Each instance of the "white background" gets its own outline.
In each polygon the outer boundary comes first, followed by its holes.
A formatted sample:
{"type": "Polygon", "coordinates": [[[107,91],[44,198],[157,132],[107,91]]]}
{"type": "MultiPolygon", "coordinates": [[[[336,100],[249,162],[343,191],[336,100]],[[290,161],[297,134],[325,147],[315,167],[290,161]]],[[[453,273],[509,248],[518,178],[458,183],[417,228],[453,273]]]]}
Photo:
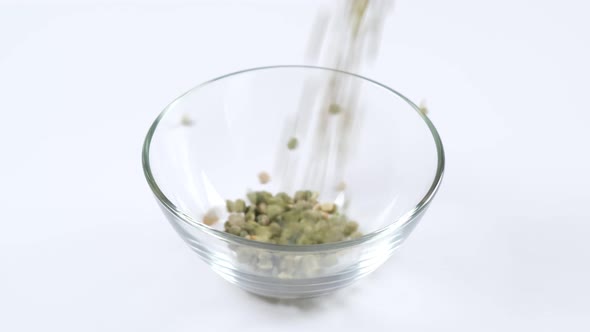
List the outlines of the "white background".
{"type": "Polygon", "coordinates": [[[448,165],[444,183],[428,213],[402,249],[378,271],[353,286],[328,297],[299,302],[270,302],[248,295],[218,277],[188,249],[163,218],[143,177],[140,160],[141,143],[151,122],[169,101],[202,81],[240,69],[265,65],[302,63],[307,38],[319,1],[174,1],[40,2],[0,0],[0,297],[0,331],[194,331],[266,329],[276,331],[306,331],[312,329],[414,331],[590,331],[590,175],[589,95],[590,87],[590,6],[587,1],[465,0],[398,0],[388,22],[379,59],[362,73],[395,88],[417,102],[424,97],[445,144],[448,165]]]}

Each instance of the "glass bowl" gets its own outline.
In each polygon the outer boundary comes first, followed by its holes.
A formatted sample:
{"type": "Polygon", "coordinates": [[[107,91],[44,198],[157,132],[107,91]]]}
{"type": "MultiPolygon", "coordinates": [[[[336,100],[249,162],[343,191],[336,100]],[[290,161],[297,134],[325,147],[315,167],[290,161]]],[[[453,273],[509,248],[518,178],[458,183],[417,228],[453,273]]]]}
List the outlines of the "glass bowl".
{"type": "Polygon", "coordinates": [[[201,84],[179,97],[166,107],[150,128],[144,143],[142,159],[146,179],[165,215],[182,239],[219,275],[247,291],[266,297],[283,298],[299,298],[323,295],[349,285],[381,266],[406,239],[422,217],[441,183],[444,165],[443,146],[435,127],[423,112],[404,96],[382,84],[361,76],[333,69],[307,66],[273,66],[246,70],[226,75],[201,84]],[[331,201],[358,223],[362,236],[352,240],[332,243],[308,245],[279,245],[254,241],[224,232],[223,227],[227,214],[224,209],[226,199],[245,198],[248,191],[257,190],[294,192],[299,189],[319,191],[321,202],[331,201]],[[343,114],[327,114],[321,109],[323,88],[334,81],[348,88],[356,115],[350,125],[346,163],[333,158],[333,149],[328,149],[328,156],[319,156],[312,135],[317,134],[318,123],[343,114]],[[308,114],[304,117],[307,131],[298,131],[299,147],[291,151],[286,148],[297,114],[308,114]],[[309,166],[319,166],[323,161],[329,166],[314,168],[327,170],[321,181],[309,181],[309,166]],[[203,222],[204,215],[215,210],[221,219],[211,227],[203,222]],[[271,175],[270,183],[261,184],[257,175],[264,171],[271,175]]]}

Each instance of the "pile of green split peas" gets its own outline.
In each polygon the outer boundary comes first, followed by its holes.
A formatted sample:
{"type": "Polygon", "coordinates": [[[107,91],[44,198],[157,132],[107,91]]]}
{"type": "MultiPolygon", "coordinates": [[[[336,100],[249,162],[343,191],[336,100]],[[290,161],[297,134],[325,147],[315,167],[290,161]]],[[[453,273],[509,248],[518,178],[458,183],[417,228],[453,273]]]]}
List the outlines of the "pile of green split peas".
{"type": "Polygon", "coordinates": [[[230,214],[224,226],[226,232],[248,239],[269,243],[291,245],[306,245],[338,242],[357,238],[362,235],[358,230],[358,224],[354,221],[349,220],[342,214],[338,213],[337,206],[333,203],[326,203],[320,204],[317,199],[319,193],[308,191],[299,191],[292,197],[285,193],[279,193],[275,195],[265,191],[249,192],[247,195],[250,205],[241,199],[233,201],[227,199],[226,204],[227,210],[230,214]]]}

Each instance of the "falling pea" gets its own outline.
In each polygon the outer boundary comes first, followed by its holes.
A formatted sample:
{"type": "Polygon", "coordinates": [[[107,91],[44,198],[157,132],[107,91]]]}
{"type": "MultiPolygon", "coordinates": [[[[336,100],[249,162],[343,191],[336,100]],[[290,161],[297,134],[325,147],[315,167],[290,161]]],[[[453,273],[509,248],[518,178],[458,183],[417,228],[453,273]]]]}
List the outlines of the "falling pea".
{"type": "Polygon", "coordinates": [[[337,104],[330,104],[329,109],[329,113],[335,115],[340,113],[341,111],[341,107],[337,104]]]}
{"type": "Polygon", "coordinates": [[[297,148],[298,144],[298,142],[297,138],[293,137],[288,141],[288,142],[287,146],[289,150],[293,150],[297,148]]]}

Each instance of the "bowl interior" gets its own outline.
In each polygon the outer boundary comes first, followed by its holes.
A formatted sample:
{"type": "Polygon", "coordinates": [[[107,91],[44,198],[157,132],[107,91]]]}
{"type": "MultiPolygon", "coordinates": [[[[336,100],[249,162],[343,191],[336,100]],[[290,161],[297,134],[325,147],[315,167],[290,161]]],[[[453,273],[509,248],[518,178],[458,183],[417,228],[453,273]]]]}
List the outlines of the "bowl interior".
{"type": "Polygon", "coordinates": [[[424,117],[405,98],[382,86],[358,76],[322,68],[300,67],[272,67],[241,72],[208,82],[190,91],[176,100],[163,112],[154,128],[149,147],[149,166],[153,179],[161,192],[178,210],[198,221],[211,209],[217,209],[223,221],[211,227],[223,229],[225,199],[244,198],[249,190],[283,191],[293,194],[295,190],[318,190],[322,201],[333,201],[343,208],[350,218],[359,222],[361,232],[368,233],[387,226],[415,208],[427,195],[436,179],[440,158],[435,138],[424,117]],[[344,111],[335,115],[328,112],[329,105],[325,87],[331,82],[339,82],[341,89],[336,98],[344,111]],[[265,171],[271,176],[271,181],[264,185],[259,182],[258,173],[265,171]],[[295,135],[299,144],[295,150],[287,150],[287,141],[295,135]],[[318,145],[317,135],[331,138],[329,145],[318,145]],[[337,132],[346,126],[348,135],[343,142],[337,132]],[[337,153],[342,146],[346,147],[345,154],[337,153]],[[342,191],[342,181],[346,188],[342,191]]]}

